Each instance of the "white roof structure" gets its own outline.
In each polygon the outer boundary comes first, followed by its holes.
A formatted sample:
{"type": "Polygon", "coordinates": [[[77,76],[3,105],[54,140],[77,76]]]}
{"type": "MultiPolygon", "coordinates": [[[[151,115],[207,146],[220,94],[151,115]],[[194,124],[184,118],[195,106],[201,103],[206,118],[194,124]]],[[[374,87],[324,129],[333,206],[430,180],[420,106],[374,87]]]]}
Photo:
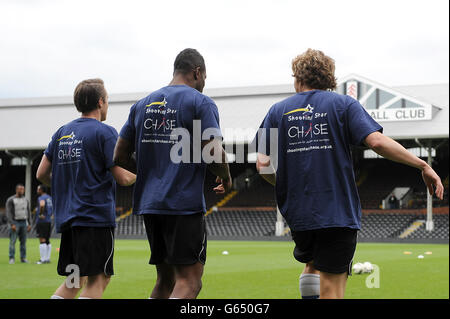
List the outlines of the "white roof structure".
{"type": "MultiPolygon", "coordinates": [[[[350,95],[359,100],[367,110],[384,128],[384,133],[395,139],[440,139],[449,137],[449,83],[442,84],[389,87],[355,74],[351,74],[341,79],[338,84],[337,92],[350,95]]],[[[73,104],[73,97],[59,97],[30,98],[20,99],[0,99],[0,150],[36,150],[45,149],[53,133],[61,126],[79,116],[73,104]]],[[[275,103],[295,93],[293,85],[283,85],[206,89],[204,93],[212,98],[218,106],[221,126],[225,144],[238,144],[250,142],[270,107],[275,103]]],[[[138,100],[146,96],[149,92],[124,94],[110,94],[107,124],[111,125],[119,131],[127,119],[130,107],[138,100]]]]}
{"type": "Polygon", "coordinates": [[[437,139],[449,137],[449,84],[420,85],[395,87],[388,87],[355,74],[351,74],[342,79],[338,85],[337,92],[351,95],[352,91],[351,86],[356,84],[357,92],[355,96],[371,115],[383,126],[385,134],[395,139],[437,139]]]}

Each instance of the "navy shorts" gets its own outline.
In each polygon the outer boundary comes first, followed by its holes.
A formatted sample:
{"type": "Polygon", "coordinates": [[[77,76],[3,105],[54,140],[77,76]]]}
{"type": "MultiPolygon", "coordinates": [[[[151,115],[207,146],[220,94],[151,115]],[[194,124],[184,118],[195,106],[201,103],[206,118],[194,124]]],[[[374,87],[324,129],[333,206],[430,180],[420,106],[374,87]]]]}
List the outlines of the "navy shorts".
{"type": "Polygon", "coordinates": [[[305,263],[313,262],[314,268],[320,271],[329,273],[338,274],[348,272],[348,275],[351,275],[351,271],[354,253],[356,249],[357,237],[357,229],[343,228],[328,228],[313,230],[296,232],[292,231],[292,237],[296,245],[293,252],[294,258],[300,262],[305,263]]]}
{"type": "Polygon", "coordinates": [[[71,264],[79,267],[79,276],[93,276],[103,274],[106,276],[110,276],[114,274],[113,266],[114,244],[114,228],[106,227],[96,227],[72,226],[62,232],[61,238],[58,265],[57,268],[58,274],[62,276],[69,276],[72,272],[71,264]],[[67,266],[71,266],[68,271],[67,266]]]}
{"type": "Polygon", "coordinates": [[[46,222],[38,222],[36,225],[36,229],[37,237],[39,238],[43,238],[47,240],[50,238],[52,229],[51,224],[52,223],[46,222]]]}
{"type": "Polygon", "coordinates": [[[197,213],[188,215],[168,215],[144,214],[144,222],[151,251],[151,255],[149,263],[155,265],[163,263],[174,265],[185,265],[194,264],[198,262],[205,264],[207,243],[206,234],[206,226],[203,213],[197,213]]]}

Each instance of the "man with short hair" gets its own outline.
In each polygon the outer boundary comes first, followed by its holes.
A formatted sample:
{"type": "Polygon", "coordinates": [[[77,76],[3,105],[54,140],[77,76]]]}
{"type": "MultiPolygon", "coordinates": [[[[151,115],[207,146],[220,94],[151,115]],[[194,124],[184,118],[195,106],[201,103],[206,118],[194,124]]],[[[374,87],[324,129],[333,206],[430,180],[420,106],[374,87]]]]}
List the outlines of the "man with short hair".
{"type": "Polygon", "coordinates": [[[48,194],[47,187],[42,184],[37,186],[37,191],[38,199],[37,197],[36,218],[36,230],[40,243],[39,247],[40,255],[40,259],[36,264],[45,264],[50,263],[51,250],[51,246],[50,239],[52,228],[52,197],[48,194]]]}
{"type": "Polygon", "coordinates": [[[26,246],[27,234],[31,229],[31,219],[30,204],[28,200],[25,196],[25,188],[23,184],[20,183],[16,185],[16,193],[7,199],[5,206],[6,206],[6,216],[9,229],[10,244],[9,247],[9,264],[15,264],[15,245],[17,238],[19,238],[20,244],[20,258],[22,263],[28,263],[26,252],[26,246]]]}
{"type": "Polygon", "coordinates": [[[113,264],[115,216],[115,181],[124,186],[134,184],[135,175],[115,165],[112,159],[118,132],[112,127],[103,123],[106,119],[108,110],[108,96],[102,79],[90,79],[79,82],[74,93],[74,104],[82,116],[66,124],[57,130],[44,153],[36,175],[37,179],[48,185],[52,185],[53,206],[57,231],[61,233],[61,240],[57,270],[59,275],[68,276],[75,281],[70,286],[66,280],[55,292],[51,299],[60,299],[75,298],[79,291],[83,288],[79,298],[83,299],[94,298],[101,298],[105,289],[114,273],[113,264]],[[79,274],[78,278],[71,277],[79,274]]]}
{"type": "Polygon", "coordinates": [[[272,106],[261,125],[262,130],[258,146],[257,169],[264,178],[275,186],[278,207],[290,228],[295,245],[294,257],[306,265],[300,279],[299,288],[303,298],[344,298],[347,277],[351,274],[351,267],[357,241],[357,231],[361,226],[361,207],[355,180],[350,145],[367,146],[385,158],[420,169],[425,183],[432,195],[434,185],[436,196],[442,200],[443,188],[439,177],[429,165],[409,152],[398,143],[382,134],[382,128],[365,110],[358,101],[348,96],[330,92],[336,88],[335,69],[334,61],[320,51],[309,49],[292,61],[292,67],[296,94],[272,106]],[[277,130],[277,134],[271,136],[269,129],[277,130]],[[278,148],[277,152],[271,150],[275,144],[278,148]]]}
{"type": "Polygon", "coordinates": [[[158,90],[134,104],[131,108],[128,120],[122,128],[116,147],[114,157],[115,162],[124,167],[137,170],[137,178],[134,193],[133,214],[144,215],[144,222],[151,250],[150,264],[155,264],[157,272],[157,279],[150,298],[196,298],[202,286],[201,279],[206,259],[206,228],[204,218],[206,208],[203,190],[206,167],[215,174],[219,185],[213,189],[216,193],[223,193],[229,190],[232,184],[229,169],[221,142],[218,110],[213,100],[202,94],[206,77],[206,69],[203,57],[194,49],[185,49],[179,53],[175,60],[173,78],[169,85],[158,90]],[[180,161],[178,144],[188,146],[183,149],[180,161]],[[131,155],[136,152],[135,161],[131,155]],[[209,156],[216,158],[205,160],[209,156]]]}

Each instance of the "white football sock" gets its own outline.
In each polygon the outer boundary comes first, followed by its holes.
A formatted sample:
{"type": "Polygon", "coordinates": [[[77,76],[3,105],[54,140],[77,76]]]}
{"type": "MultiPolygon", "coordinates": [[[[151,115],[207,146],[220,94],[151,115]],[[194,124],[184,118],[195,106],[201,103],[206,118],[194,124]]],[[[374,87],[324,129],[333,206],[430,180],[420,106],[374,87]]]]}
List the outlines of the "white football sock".
{"type": "Polygon", "coordinates": [[[63,297],[56,295],[52,295],[50,299],[65,299],[63,297]]]}
{"type": "Polygon", "coordinates": [[[40,257],[40,261],[44,261],[46,260],[47,250],[47,245],[44,243],[39,245],[40,257]]]}
{"type": "Polygon", "coordinates": [[[316,274],[303,274],[300,276],[299,283],[299,289],[303,300],[304,299],[318,299],[320,295],[320,275],[316,274]]]}
{"type": "Polygon", "coordinates": [[[50,261],[51,251],[51,244],[47,244],[46,247],[47,245],[46,249],[47,247],[46,255],[46,259],[44,260],[49,261],[50,261]]]}

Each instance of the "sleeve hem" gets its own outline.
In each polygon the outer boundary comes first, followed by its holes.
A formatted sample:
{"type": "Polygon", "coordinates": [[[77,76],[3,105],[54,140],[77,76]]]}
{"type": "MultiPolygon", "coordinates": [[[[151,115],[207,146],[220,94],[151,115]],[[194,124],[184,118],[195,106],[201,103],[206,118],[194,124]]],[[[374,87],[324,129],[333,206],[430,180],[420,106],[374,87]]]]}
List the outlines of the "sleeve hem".
{"type": "Polygon", "coordinates": [[[378,132],[383,133],[383,127],[379,126],[381,127],[375,128],[374,128],[364,134],[361,138],[356,145],[359,146],[364,146],[365,144],[363,143],[367,136],[375,132],[378,132]]]}

